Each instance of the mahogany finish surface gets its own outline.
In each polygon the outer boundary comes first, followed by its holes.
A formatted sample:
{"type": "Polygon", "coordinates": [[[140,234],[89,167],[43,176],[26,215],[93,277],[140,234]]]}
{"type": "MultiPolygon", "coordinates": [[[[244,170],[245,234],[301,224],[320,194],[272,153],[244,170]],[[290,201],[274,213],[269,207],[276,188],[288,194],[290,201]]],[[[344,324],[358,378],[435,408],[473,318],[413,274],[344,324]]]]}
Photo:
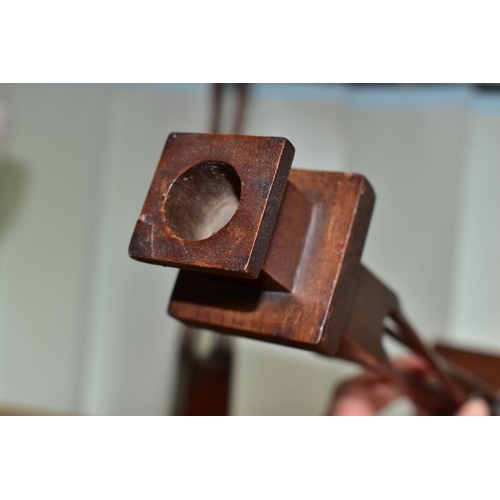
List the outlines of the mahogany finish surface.
{"type": "Polygon", "coordinates": [[[267,290],[292,291],[300,268],[300,263],[314,213],[314,204],[288,180],[268,248],[258,280],[261,282],[260,287],[267,290]]]}
{"type": "MultiPolygon", "coordinates": [[[[315,172],[294,169],[290,176],[290,182],[303,192],[315,205],[315,211],[292,294],[258,289],[200,273],[181,271],[174,289],[169,307],[169,314],[188,324],[320,352],[333,355],[343,332],[351,300],[355,287],[360,258],[374,202],[374,192],[364,177],[354,174],[315,172]],[[332,249],[325,253],[324,248],[332,249]]],[[[280,252],[283,260],[287,259],[286,247],[280,252]]]]}
{"type": "Polygon", "coordinates": [[[438,344],[434,347],[446,360],[476,376],[491,386],[491,390],[496,393],[500,393],[500,357],[494,355],[481,352],[462,349],[442,344],[438,344]]]}
{"type": "Polygon", "coordinates": [[[182,342],[178,373],[178,383],[174,414],[178,416],[223,416],[228,415],[230,407],[230,385],[232,366],[232,361],[229,338],[217,338],[217,343],[206,355],[202,356],[196,350],[197,332],[187,329],[182,342]]]}
{"type": "Polygon", "coordinates": [[[294,147],[284,138],[199,134],[171,134],[168,139],[131,241],[129,252],[133,259],[181,268],[168,309],[169,314],[189,325],[295,347],[353,361],[391,377],[425,414],[453,414],[472,392],[479,392],[492,403],[498,398],[489,370],[477,370],[477,364],[464,362],[448,351],[445,359],[438,351],[423,343],[403,315],[396,295],[360,263],[376,195],[369,183],[362,175],[291,169],[294,147]],[[410,379],[397,371],[384,351],[382,337],[389,334],[427,360],[435,375],[436,383],[430,384],[410,379]],[[393,326],[387,326],[386,319],[391,318],[393,326]]]}
{"type": "MultiPolygon", "coordinates": [[[[155,264],[256,279],[260,272],[272,233],[294,155],[294,148],[285,138],[201,134],[187,134],[173,133],[168,138],[130,244],[129,253],[132,258],[155,264]],[[193,178],[187,171],[204,164],[222,166],[213,173],[220,178],[227,176],[227,166],[231,167],[239,178],[241,191],[238,207],[231,220],[207,239],[187,239],[179,236],[170,226],[170,218],[175,219],[175,226],[181,227],[181,216],[186,216],[185,226],[197,226],[191,219],[206,210],[207,192],[202,184],[193,187],[191,204],[198,209],[189,212],[169,213],[167,208],[176,209],[176,203],[168,204],[169,193],[175,191],[177,182],[190,183],[193,178]]],[[[223,183],[223,195],[226,200],[229,181],[223,183]]],[[[213,201],[214,188],[208,191],[208,203],[213,201]]],[[[203,181],[203,176],[196,176],[195,181],[203,181]]]]}

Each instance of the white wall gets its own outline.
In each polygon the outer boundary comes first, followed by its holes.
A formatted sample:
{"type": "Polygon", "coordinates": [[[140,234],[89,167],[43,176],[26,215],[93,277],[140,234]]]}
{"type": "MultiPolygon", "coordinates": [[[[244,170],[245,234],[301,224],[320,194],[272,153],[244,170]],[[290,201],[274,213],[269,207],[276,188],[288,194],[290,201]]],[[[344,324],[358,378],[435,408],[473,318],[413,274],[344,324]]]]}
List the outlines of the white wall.
{"type": "MultiPolygon", "coordinates": [[[[0,171],[0,400],[93,414],[162,414],[170,412],[180,326],[164,312],[177,271],[131,261],[127,254],[128,243],[167,135],[173,131],[205,132],[209,121],[209,90],[208,86],[44,85],[2,85],[0,95],[7,102],[13,119],[12,132],[0,171]]],[[[287,136],[296,147],[296,168],[355,171],[365,174],[376,188],[377,203],[365,253],[364,262],[400,293],[409,316],[428,338],[442,337],[487,346],[500,345],[498,332],[500,287],[495,279],[497,239],[494,216],[500,209],[495,182],[498,176],[500,109],[496,98],[481,98],[461,88],[417,90],[357,90],[327,86],[262,86],[254,88],[246,130],[250,134],[287,136]]],[[[332,384],[356,368],[296,350],[238,338],[232,409],[234,414],[316,414],[324,412],[332,384]]]]}
{"type": "Polygon", "coordinates": [[[450,312],[450,332],[456,340],[466,345],[474,345],[500,349],[500,261],[500,235],[498,223],[500,219],[500,102],[494,99],[485,99],[477,105],[470,119],[470,133],[467,139],[467,150],[466,154],[467,170],[463,188],[460,209],[460,222],[457,241],[457,248],[454,266],[452,297],[452,308],[450,312]]]}

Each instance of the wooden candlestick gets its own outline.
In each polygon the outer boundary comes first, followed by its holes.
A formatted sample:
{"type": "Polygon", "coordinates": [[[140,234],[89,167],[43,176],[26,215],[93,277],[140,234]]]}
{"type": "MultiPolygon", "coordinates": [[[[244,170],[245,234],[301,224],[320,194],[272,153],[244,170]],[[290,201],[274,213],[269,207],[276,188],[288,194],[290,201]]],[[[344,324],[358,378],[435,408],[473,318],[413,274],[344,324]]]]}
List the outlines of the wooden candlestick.
{"type": "Polygon", "coordinates": [[[404,317],[395,294],[360,263],[376,195],[369,183],[362,175],[291,169],[295,149],[285,138],[176,133],[169,136],[130,244],[129,255],[144,262],[181,268],[168,308],[169,314],[187,324],[226,333],[282,344],[355,361],[392,377],[414,401],[420,409],[432,414],[451,414],[465,401],[471,390],[479,390],[491,400],[495,398],[495,389],[454,368],[436,351],[424,345],[404,317]],[[388,332],[427,360],[440,383],[432,386],[407,379],[393,367],[383,348],[382,337],[388,332]],[[394,330],[387,328],[385,318],[391,318],[394,330]]]}

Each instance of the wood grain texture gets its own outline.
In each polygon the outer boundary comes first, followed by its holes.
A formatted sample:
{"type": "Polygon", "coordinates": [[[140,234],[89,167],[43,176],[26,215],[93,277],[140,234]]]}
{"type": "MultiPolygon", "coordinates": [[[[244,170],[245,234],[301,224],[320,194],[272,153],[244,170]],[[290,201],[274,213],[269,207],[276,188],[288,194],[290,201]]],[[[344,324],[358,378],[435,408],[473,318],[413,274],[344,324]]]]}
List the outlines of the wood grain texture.
{"type": "Polygon", "coordinates": [[[369,369],[381,373],[413,401],[421,413],[432,415],[453,415],[466,400],[467,391],[446,369],[437,355],[421,342],[415,331],[402,314],[397,296],[372,273],[362,265],[357,277],[356,287],[349,312],[348,319],[336,356],[362,365],[369,369]],[[410,377],[396,368],[384,349],[383,338],[387,330],[386,321],[390,317],[394,324],[393,336],[400,342],[406,345],[427,362],[434,379],[438,384],[410,377]]]}
{"type": "MultiPolygon", "coordinates": [[[[316,206],[292,293],[287,293],[258,289],[201,273],[180,271],[169,306],[169,314],[188,324],[330,354],[334,353],[343,332],[355,286],[360,263],[360,258],[374,202],[374,193],[368,181],[361,175],[293,170],[290,175],[290,181],[316,206]]],[[[282,259],[287,259],[287,253],[282,251],[282,259]]]]}
{"type": "Polygon", "coordinates": [[[307,239],[314,210],[314,205],[291,181],[287,182],[280,208],[259,278],[261,282],[261,287],[267,290],[276,290],[292,292],[296,278],[300,269],[300,263],[307,239]]]}
{"type": "Polygon", "coordinates": [[[256,279],[245,279],[224,277],[224,282],[270,291],[292,292],[299,269],[305,244],[307,240],[314,211],[314,205],[306,196],[288,180],[281,204],[260,274],[256,279]]]}
{"type": "Polygon", "coordinates": [[[422,342],[401,311],[396,295],[360,263],[375,199],[374,191],[365,177],[355,174],[292,170],[287,182],[294,147],[284,139],[274,138],[188,134],[173,134],[169,138],[131,242],[130,255],[136,259],[181,268],[168,308],[169,314],[189,325],[295,347],[357,362],[388,377],[408,395],[424,414],[454,414],[475,388],[491,399],[496,398],[489,386],[461,369],[455,369],[433,349],[422,342]],[[387,332],[426,360],[434,377],[434,382],[412,379],[395,369],[384,350],[382,339],[387,332]],[[393,330],[384,323],[388,317],[394,322],[393,330]]]}
{"type": "MultiPolygon", "coordinates": [[[[224,135],[174,133],[169,136],[155,174],[129,247],[129,255],[134,259],[161,265],[248,278],[255,278],[259,275],[268,247],[293,159],[294,149],[290,142],[283,138],[224,135]],[[230,165],[235,171],[241,183],[241,193],[237,210],[227,224],[208,238],[199,240],[189,240],[180,237],[171,229],[168,214],[165,208],[168,194],[177,180],[192,168],[207,162],[215,162],[230,165]]],[[[197,189],[203,190],[201,183],[197,189]]]]}

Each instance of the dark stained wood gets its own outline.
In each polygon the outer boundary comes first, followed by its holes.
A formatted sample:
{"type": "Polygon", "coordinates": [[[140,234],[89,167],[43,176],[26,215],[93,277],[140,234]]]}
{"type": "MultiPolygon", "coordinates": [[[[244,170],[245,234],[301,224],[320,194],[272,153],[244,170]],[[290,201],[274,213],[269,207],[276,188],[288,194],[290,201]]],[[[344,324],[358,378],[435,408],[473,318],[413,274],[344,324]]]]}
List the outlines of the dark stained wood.
{"type": "Polygon", "coordinates": [[[210,127],[210,132],[214,134],[220,133],[222,109],[222,100],[224,87],[224,83],[214,83],[212,87],[212,105],[210,127]]]}
{"type": "Polygon", "coordinates": [[[229,339],[219,336],[215,339],[216,343],[206,356],[201,356],[197,353],[195,348],[197,332],[189,330],[185,332],[182,344],[179,362],[177,396],[174,413],[179,416],[223,416],[228,415],[230,408],[230,384],[232,368],[232,359],[229,339]]]}
{"type": "Polygon", "coordinates": [[[183,173],[170,188],[165,205],[165,212],[170,229],[179,238],[186,241],[205,240],[224,227],[231,219],[238,207],[241,194],[241,183],[235,170],[229,165],[225,163],[212,161],[199,164],[183,173]]]}
{"type": "MultiPolygon", "coordinates": [[[[214,134],[222,133],[221,122],[224,94],[227,94],[231,84],[217,83],[212,85],[212,107],[210,125],[210,132],[214,134]]],[[[231,133],[234,134],[241,134],[242,132],[244,120],[248,106],[250,88],[250,84],[243,83],[234,84],[237,95],[237,103],[231,133]]]]}
{"type": "MultiPolygon", "coordinates": [[[[285,138],[202,134],[189,134],[173,133],[168,138],[129,247],[129,254],[132,258],[154,264],[247,278],[256,278],[260,272],[278,213],[294,154],[294,147],[285,138]],[[169,206],[168,197],[177,180],[183,176],[191,182],[188,170],[206,163],[231,166],[239,177],[241,189],[238,207],[231,220],[212,236],[201,240],[188,240],[177,236],[170,226],[171,216],[178,222],[180,215],[166,210],[169,206]]],[[[192,191],[198,191],[201,199],[195,203],[202,204],[205,194],[200,183],[192,191]]],[[[209,191],[210,199],[214,191],[209,191]]],[[[198,220],[192,224],[197,227],[198,220]]]]}
{"type": "Polygon", "coordinates": [[[253,280],[223,277],[224,283],[232,283],[236,285],[248,286],[262,290],[292,292],[299,269],[304,247],[308,236],[314,211],[314,205],[306,196],[288,180],[263,265],[259,277],[253,280]]]}
{"type": "Polygon", "coordinates": [[[361,266],[354,295],[350,309],[347,324],[336,356],[345,359],[359,363],[369,369],[380,372],[395,382],[406,395],[412,399],[421,412],[436,415],[452,415],[467,398],[467,393],[461,385],[455,381],[432,351],[426,348],[420,341],[414,330],[404,318],[400,308],[397,296],[369,271],[365,267],[361,266]],[[437,380],[441,382],[440,386],[416,380],[410,380],[396,369],[385,352],[382,341],[386,329],[385,318],[393,318],[396,329],[393,336],[410,347],[427,361],[437,380]]]}
{"type": "Polygon", "coordinates": [[[481,379],[492,386],[496,392],[500,391],[500,356],[475,351],[463,349],[443,344],[438,344],[434,347],[445,359],[466,370],[471,374],[481,379]]]}
{"type": "Polygon", "coordinates": [[[168,139],[129,248],[131,258],[181,268],[168,308],[169,314],[189,325],[309,350],[354,361],[392,378],[425,414],[453,414],[472,392],[478,391],[493,404],[498,394],[489,377],[487,381],[442,357],[438,351],[424,344],[402,313],[397,296],[360,263],[376,195],[369,182],[362,175],[291,169],[294,147],[284,138],[190,134],[172,134],[168,139]],[[397,371],[384,351],[382,337],[388,333],[426,360],[435,374],[433,384],[412,379],[397,371]],[[392,319],[393,327],[387,327],[386,318],[392,319]]]}
{"type": "MultiPolygon", "coordinates": [[[[290,175],[290,182],[299,189],[315,204],[315,210],[292,293],[282,293],[248,287],[202,273],[180,271],[169,306],[169,314],[188,324],[315,351],[333,355],[344,330],[360,264],[360,258],[374,202],[374,194],[372,188],[363,176],[352,174],[317,172],[301,170],[293,170],[290,175]]],[[[282,259],[287,260],[287,253],[283,250],[282,259]]]]}
{"type": "Polygon", "coordinates": [[[314,207],[312,202],[298,189],[289,181],[286,186],[281,205],[259,278],[263,289],[270,290],[292,291],[300,268],[300,263],[310,227],[314,207]]]}

